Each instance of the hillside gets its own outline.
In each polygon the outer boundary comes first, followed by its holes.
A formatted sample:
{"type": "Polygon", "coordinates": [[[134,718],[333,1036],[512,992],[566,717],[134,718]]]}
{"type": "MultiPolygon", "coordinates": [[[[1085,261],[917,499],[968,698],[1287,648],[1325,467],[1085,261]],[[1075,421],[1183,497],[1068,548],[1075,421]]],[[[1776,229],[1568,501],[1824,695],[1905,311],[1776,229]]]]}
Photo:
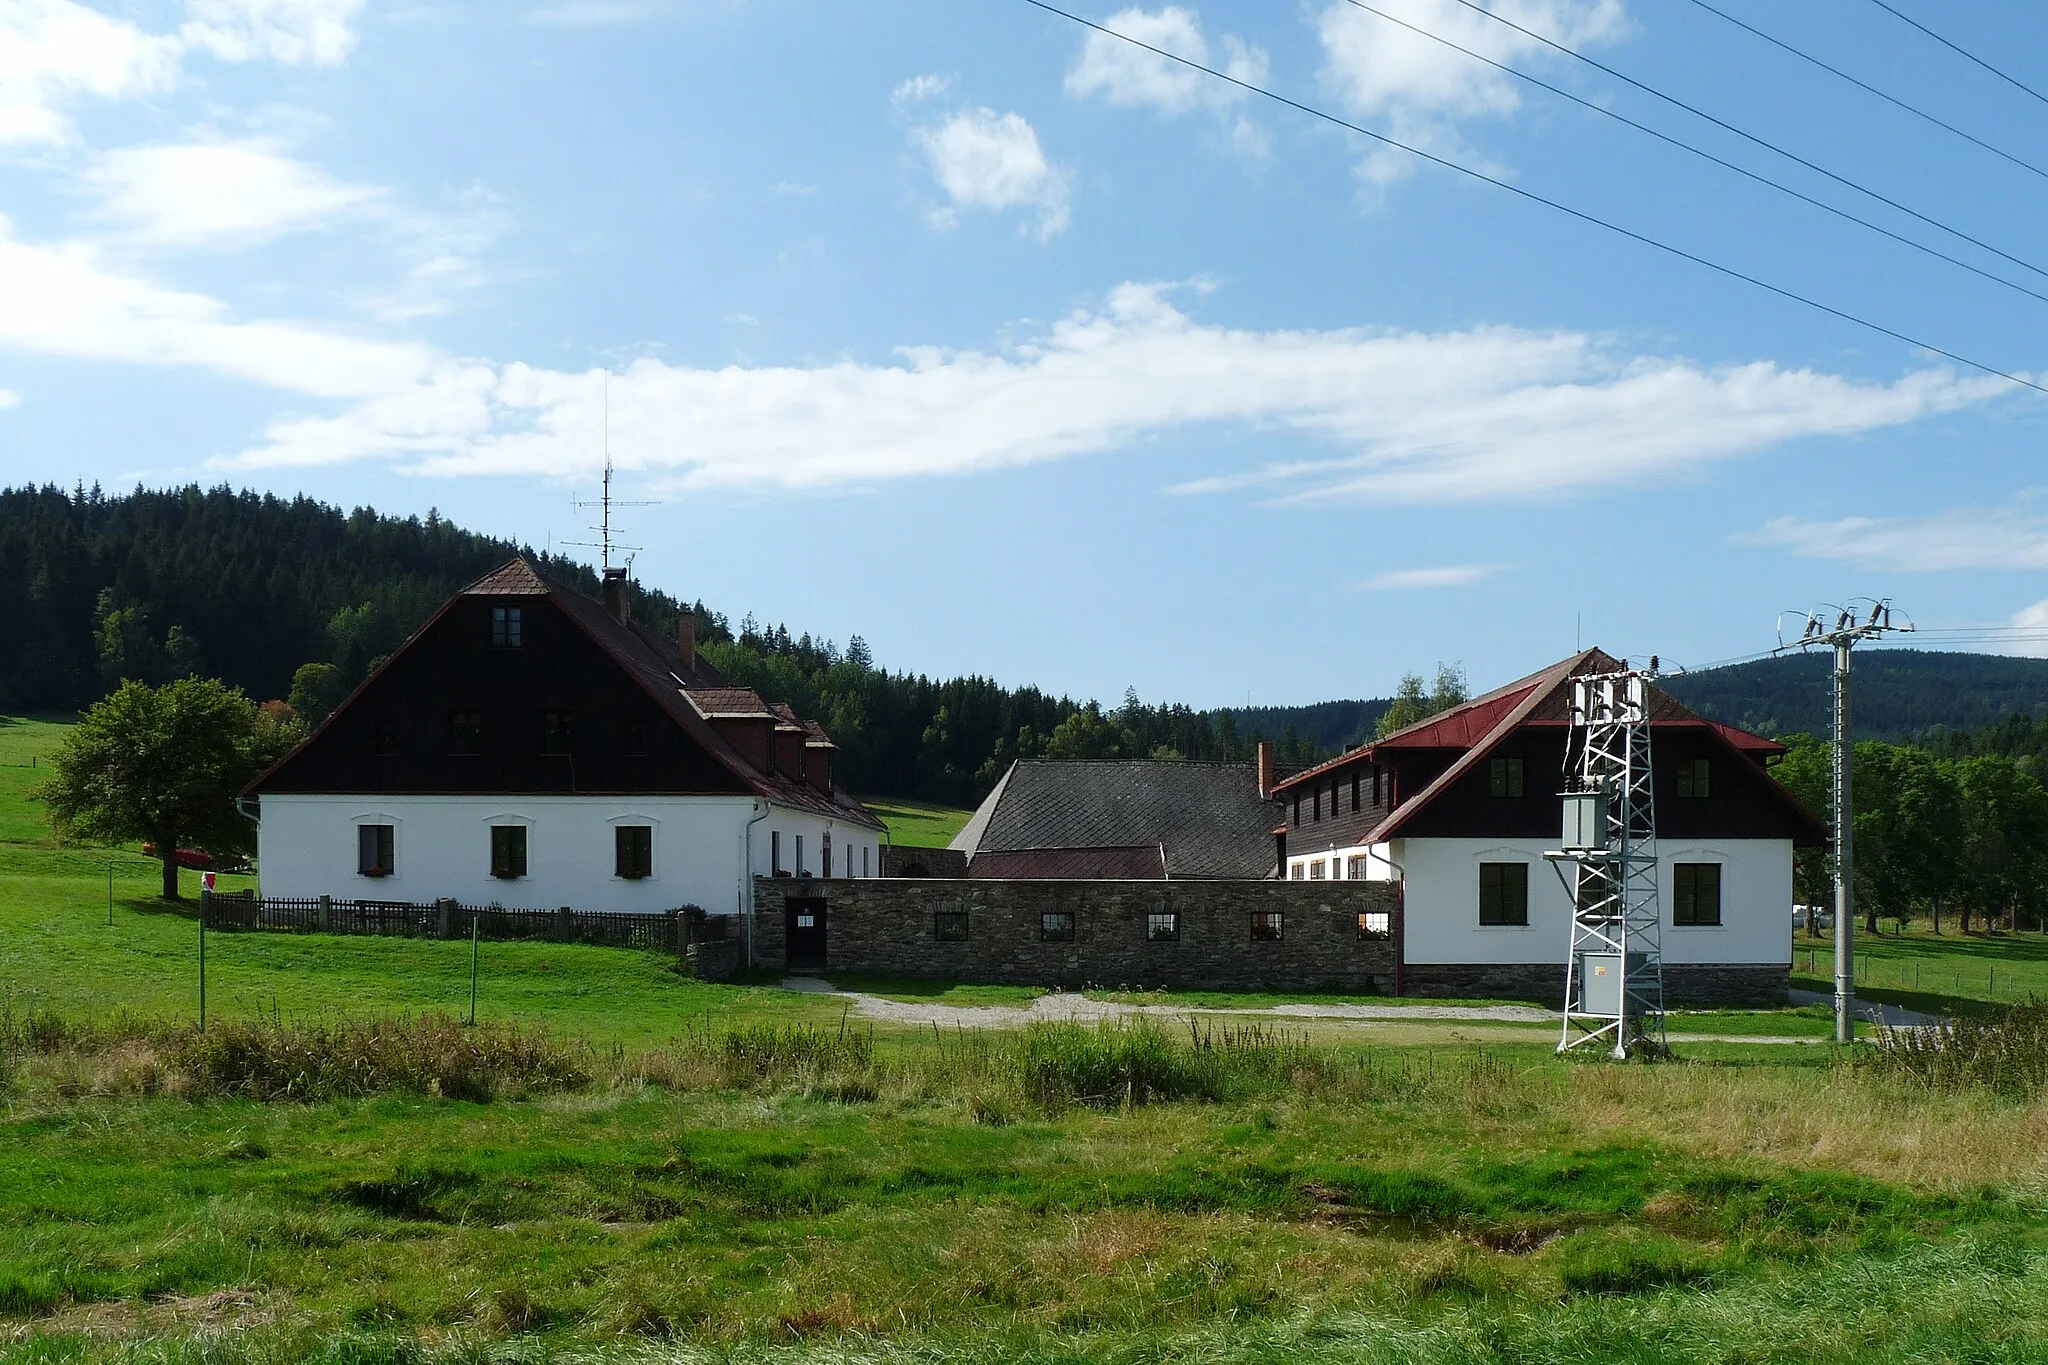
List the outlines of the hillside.
{"type": "MultiPolygon", "coordinates": [[[[1857,650],[1853,665],[1852,720],[1858,738],[1900,741],[1938,731],[1973,731],[2003,722],[2015,714],[2036,717],[2048,712],[2048,659],[1899,649],[1857,650]]],[[[1832,654],[1814,652],[1736,665],[1670,679],[1663,683],[1672,694],[1710,718],[1766,734],[1828,734],[1832,727],[1832,654]]]]}

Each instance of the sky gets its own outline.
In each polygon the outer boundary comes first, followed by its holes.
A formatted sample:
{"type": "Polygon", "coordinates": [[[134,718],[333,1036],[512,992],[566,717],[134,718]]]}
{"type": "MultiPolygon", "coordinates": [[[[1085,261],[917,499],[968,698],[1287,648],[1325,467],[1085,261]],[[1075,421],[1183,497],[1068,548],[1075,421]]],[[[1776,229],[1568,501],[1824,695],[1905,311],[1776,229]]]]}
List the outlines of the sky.
{"type": "Polygon", "coordinates": [[[1988,370],[2047,385],[2048,251],[2028,229],[2047,204],[2048,12],[2019,0],[1894,0],[1961,53],[1865,0],[1534,0],[1240,0],[1117,9],[1061,0],[1103,33],[1021,0],[426,0],[0,0],[0,483],[222,484],[452,520],[547,549],[585,540],[607,446],[635,574],[674,593],[841,642],[859,633],[886,667],[1208,707],[1388,694],[1402,674],[1455,663],[1482,689],[1589,645],[1694,667],[1770,648],[1781,612],[1854,596],[1891,597],[1931,642],[2048,653],[2048,397],[1988,370]],[[1765,42],[1736,19],[1986,143],[1985,148],[1765,42]],[[1823,204],[1808,203],[1612,118],[1617,114],[1823,204]]]}

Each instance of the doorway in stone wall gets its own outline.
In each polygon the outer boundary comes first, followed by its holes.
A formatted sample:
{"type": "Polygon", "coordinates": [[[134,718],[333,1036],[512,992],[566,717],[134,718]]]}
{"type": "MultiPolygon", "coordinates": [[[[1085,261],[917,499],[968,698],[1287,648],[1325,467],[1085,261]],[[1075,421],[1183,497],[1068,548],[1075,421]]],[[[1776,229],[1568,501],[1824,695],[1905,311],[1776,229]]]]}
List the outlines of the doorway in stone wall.
{"type": "Polygon", "coordinates": [[[827,965],[827,902],[823,897],[786,897],[786,967],[790,969],[823,970],[827,965]]]}

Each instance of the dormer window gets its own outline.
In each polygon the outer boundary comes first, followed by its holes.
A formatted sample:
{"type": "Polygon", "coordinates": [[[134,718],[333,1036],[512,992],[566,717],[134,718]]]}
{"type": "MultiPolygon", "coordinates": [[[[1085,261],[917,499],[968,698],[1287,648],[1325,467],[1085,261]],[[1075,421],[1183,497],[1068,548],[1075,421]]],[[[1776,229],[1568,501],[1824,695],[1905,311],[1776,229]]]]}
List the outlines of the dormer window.
{"type": "Polygon", "coordinates": [[[506,649],[521,649],[523,631],[522,608],[515,606],[493,606],[491,610],[491,643],[493,648],[506,649]]]}

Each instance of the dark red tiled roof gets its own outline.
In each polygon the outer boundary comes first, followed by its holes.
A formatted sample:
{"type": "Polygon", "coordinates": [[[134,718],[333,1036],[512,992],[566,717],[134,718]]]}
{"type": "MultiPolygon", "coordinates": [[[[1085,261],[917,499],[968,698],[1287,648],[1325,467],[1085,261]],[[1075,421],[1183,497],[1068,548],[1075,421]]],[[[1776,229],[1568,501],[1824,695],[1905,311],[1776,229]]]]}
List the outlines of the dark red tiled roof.
{"type": "Polygon", "coordinates": [[[705,717],[764,719],[772,718],[773,713],[753,689],[718,687],[707,688],[693,687],[685,689],[685,695],[705,717]]]}

